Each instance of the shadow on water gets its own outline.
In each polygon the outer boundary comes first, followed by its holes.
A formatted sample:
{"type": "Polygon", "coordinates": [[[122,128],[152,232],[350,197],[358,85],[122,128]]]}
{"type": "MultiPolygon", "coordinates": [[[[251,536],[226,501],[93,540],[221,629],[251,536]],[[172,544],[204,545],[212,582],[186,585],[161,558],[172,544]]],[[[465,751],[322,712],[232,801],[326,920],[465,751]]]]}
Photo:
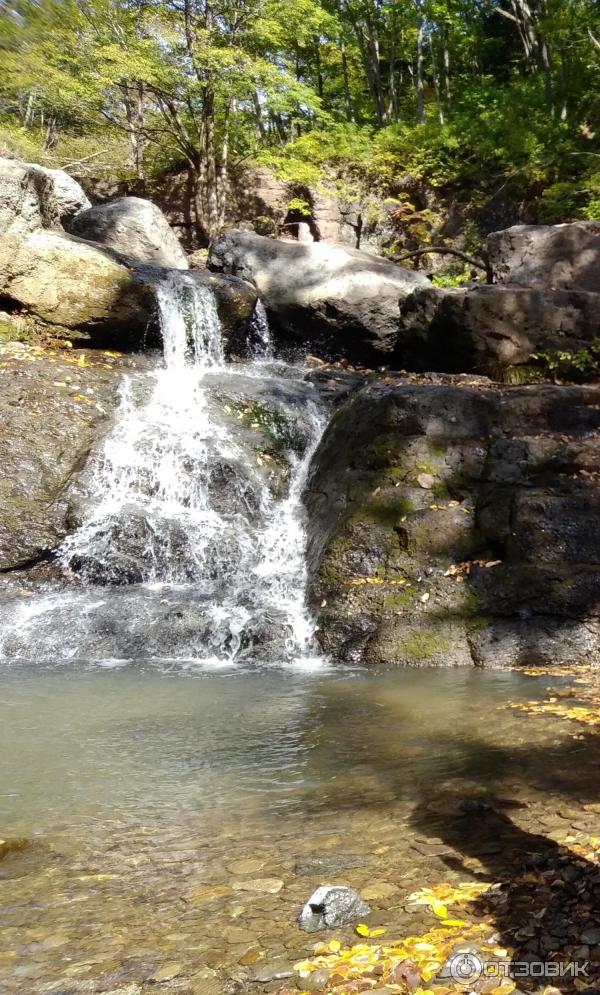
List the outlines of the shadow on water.
{"type": "MultiPolygon", "coordinates": [[[[545,978],[559,990],[595,992],[600,980],[600,867],[593,857],[593,837],[600,812],[600,736],[569,725],[547,729],[543,740],[528,737],[533,721],[538,728],[548,721],[521,718],[523,735],[495,743],[467,723],[462,729],[453,710],[442,736],[437,721],[429,734],[427,714],[423,714],[422,758],[418,747],[400,752],[395,738],[385,735],[392,728],[381,701],[366,696],[359,705],[338,686],[327,704],[321,721],[330,731],[337,726],[339,737],[352,736],[352,751],[343,755],[350,768],[342,774],[339,753],[334,760],[343,789],[308,801],[313,811],[326,806],[343,821],[345,813],[371,809],[380,818],[387,812],[396,817],[399,802],[406,802],[410,809],[406,828],[419,839],[435,840],[439,845],[436,854],[455,878],[501,884],[469,907],[476,915],[494,923],[498,943],[514,952],[514,961],[542,962],[589,962],[575,989],[572,976],[545,978]],[[570,834],[574,842],[563,845],[556,840],[570,834]]],[[[520,989],[539,988],[541,977],[519,980],[520,989]]],[[[444,877],[432,865],[432,877],[421,884],[438,884],[444,877]]],[[[324,759],[317,755],[312,761],[320,764],[324,759]]],[[[491,712],[487,722],[495,723],[491,712]]]]}

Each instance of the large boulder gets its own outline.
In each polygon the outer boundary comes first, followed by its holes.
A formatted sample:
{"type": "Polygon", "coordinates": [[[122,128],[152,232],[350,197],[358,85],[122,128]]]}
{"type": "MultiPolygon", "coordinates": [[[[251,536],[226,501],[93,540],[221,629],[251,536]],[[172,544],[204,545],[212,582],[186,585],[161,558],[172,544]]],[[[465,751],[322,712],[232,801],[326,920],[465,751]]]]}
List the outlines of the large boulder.
{"type": "Polygon", "coordinates": [[[575,357],[594,346],[600,332],[600,294],[577,290],[547,290],[510,285],[483,285],[443,290],[430,286],[417,289],[400,304],[402,332],[400,357],[406,369],[454,372],[475,372],[503,377],[503,371],[536,363],[542,373],[546,364],[559,355],[575,357]]]}
{"type": "Polygon", "coordinates": [[[2,347],[0,367],[0,459],[3,469],[0,485],[0,571],[22,568],[47,555],[67,534],[70,492],[95,440],[105,432],[118,394],[119,362],[112,357],[81,355],[76,359],[69,351],[53,354],[19,345],[2,347]]]}
{"type": "Polygon", "coordinates": [[[554,226],[520,225],[490,234],[487,241],[488,255],[494,278],[498,282],[524,285],[530,287],[539,287],[545,290],[566,289],[594,292],[600,292],[600,221],[582,222],[554,226]]]}
{"type": "Polygon", "coordinates": [[[0,157],[0,234],[26,234],[40,228],[59,228],[68,224],[78,212],[89,207],[90,203],[82,188],[72,177],[62,170],[49,169],[33,164],[28,164],[0,157]]]}
{"type": "Polygon", "coordinates": [[[396,347],[398,335],[399,301],[417,287],[428,284],[426,278],[383,259],[340,245],[320,242],[306,243],[279,241],[240,230],[230,230],[212,244],[209,256],[209,268],[240,277],[253,283],[269,313],[281,329],[297,342],[310,343],[311,349],[332,358],[345,357],[366,362],[390,360],[396,347]]]}
{"type": "Polygon", "coordinates": [[[108,250],[61,232],[40,229],[23,236],[9,234],[0,238],[0,294],[19,304],[45,322],[71,329],[77,328],[93,332],[111,331],[139,339],[139,332],[144,330],[155,310],[155,299],[150,287],[137,272],[108,250]]]}
{"type": "Polygon", "coordinates": [[[150,201],[137,197],[122,197],[108,203],[98,205],[80,213],[73,220],[71,231],[79,237],[102,244],[132,259],[145,263],[173,269],[188,269],[187,258],[178,238],[160,209],[150,201]]]}
{"type": "Polygon", "coordinates": [[[335,658],[351,662],[447,666],[460,665],[495,666],[586,661],[600,666],[600,507],[600,387],[561,387],[550,385],[502,388],[472,377],[429,377],[370,383],[338,407],[314,457],[307,493],[311,593],[323,648],[335,658]]]}

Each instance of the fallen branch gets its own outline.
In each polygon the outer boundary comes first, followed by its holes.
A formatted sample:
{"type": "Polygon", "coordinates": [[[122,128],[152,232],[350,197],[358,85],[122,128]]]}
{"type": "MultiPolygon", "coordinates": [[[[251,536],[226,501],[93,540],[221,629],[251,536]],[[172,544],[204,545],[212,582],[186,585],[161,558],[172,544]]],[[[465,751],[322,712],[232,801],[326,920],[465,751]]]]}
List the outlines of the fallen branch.
{"type": "Polygon", "coordinates": [[[446,254],[453,255],[463,260],[473,266],[484,271],[486,275],[487,284],[493,284],[493,274],[489,259],[485,255],[481,259],[477,259],[468,255],[460,250],[450,247],[438,246],[436,247],[430,247],[414,250],[394,259],[395,262],[400,263],[406,260],[430,253],[446,254]]]}

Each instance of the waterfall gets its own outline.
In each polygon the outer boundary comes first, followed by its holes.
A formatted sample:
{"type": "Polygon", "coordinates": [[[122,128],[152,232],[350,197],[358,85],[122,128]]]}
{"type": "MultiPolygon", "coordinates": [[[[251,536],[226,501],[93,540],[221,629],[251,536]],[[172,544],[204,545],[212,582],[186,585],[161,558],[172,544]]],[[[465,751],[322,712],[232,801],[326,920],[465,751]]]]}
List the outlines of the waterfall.
{"type": "Polygon", "coordinates": [[[0,651],[4,656],[56,660],[157,660],[185,666],[221,666],[242,663],[305,663],[317,657],[312,620],[306,606],[305,534],[302,495],[310,461],[324,427],[324,417],[303,380],[268,364],[268,325],[263,309],[255,313],[253,362],[226,365],[214,292],[187,272],[170,271],[155,283],[163,341],[163,362],[151,371],[126,376],[114,427],[96,458],[89,487],[90,503],[83,523],[63,543],[57,554],[66,574],[77,582],[66,591],[52,592],[19,605],[16,618],[1,623],[0,651]],[[253,433],[264,424],[274,447],[271,453],[261,452],[253,433]]]}

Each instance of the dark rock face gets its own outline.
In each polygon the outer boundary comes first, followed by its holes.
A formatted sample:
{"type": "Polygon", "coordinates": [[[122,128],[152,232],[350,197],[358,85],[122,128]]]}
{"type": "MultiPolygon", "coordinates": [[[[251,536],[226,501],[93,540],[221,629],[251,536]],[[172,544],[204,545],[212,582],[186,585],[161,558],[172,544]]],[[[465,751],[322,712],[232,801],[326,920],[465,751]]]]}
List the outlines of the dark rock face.
{"type": "Polygon", "coordinates": [[[3,348],[0,356],[1,406],[0,461],[2,465],[0,531],[0,570],[5,571],[25,566],[44,556],[62,540],[69,530],[68,519],[70,495],[94,441],[105,432],[115,403],[120,378],[115,361],[102,355],[86,359],[84,354],[79,355],[83,365],[70,354],[47,354],[39,350],[13,346],[3,348]]]}
{"type": "Polygon", "coordinates": [[[116,200],[90,208],[77,214],[71,225],[71,231],[80,237],[106,246],[131,259],[145,263],[173,269],[188,269],[187,258],[178,238],[160,209],[150,201],[137,197],[123,197],[116,200]]]}
{"type": "Polygon", "coordinates": [[[318,611],[323,649],[349,662],[439,665],[505,666],[514,664],[600,662],[600,492],[597,481],[600,470],[600,387],[493,387],[489,382],[439,376],[420,383],[406,380],[368,385],[338,408],[315,456],[306,499],[311,523],[310,547],[313,602],[318,611]]]}
{"type": "Polygon", "coordinates": [[[252,282],[269,314],[292,341],[309,342],[312,349],[334,358],[341,356],[368,362],[389,360],[396,347],[398,332],[399,301],[416,287],[427,285],[426,278],[380,258],[340,245],[278,241],[240,230],[225,232],[212,246],[209,257],[209,268],[252,282]]]}
{"type": "Polygon", "coordinates": [[[509,284],[442,290],[430,286],[416,289],[400,306],[402,327],[400,352],[404,366],[409,369],[454,372],[472,371],[494,375],[503,369],[528,364],[536,354],[551,355],[560,351],[575,353],[589,348],[597,338],[600,327],[600,294],[579,290],[546,290],[509,284]]]}
{"type": "Polygon", "coordinates": [[[433,287],[419,288],[401,303],[400,355],[406,368],[419,370],[434,369],[449,372],[475,371],[503,379],[503,371],[535,362],[551,362],[555,358],[584,357],[596,348],[600,327],[600,222],[578,222],[559,226],[518,226],[488,235],[487,252],[495,284],[490,286],[473,285],[455,290],[440,290],[433,287]]]}
{"type": "Polygon", "coordinates": [[[535,225],[519,225],[489,234],[487,244],[490,263],[496,281],[552,290],[565,288],[596,293],[600,291],[600,222],[589,221],[551,226],[535,225]]]}

